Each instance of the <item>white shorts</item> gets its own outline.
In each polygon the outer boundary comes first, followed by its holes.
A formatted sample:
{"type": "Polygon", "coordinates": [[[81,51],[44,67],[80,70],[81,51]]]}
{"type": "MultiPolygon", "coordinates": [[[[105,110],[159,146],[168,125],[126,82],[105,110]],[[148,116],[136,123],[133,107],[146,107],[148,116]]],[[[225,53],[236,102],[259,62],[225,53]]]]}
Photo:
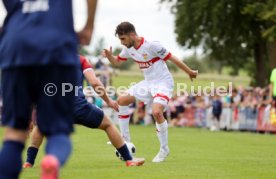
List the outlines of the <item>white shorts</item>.
{"type": "Polygon", "coordinates": [[[173,94],[174,83],[173,79],[169,78],[170,79],[167,79],[151,81],[144,80],[132,86],[128,91],[129,94],[139,100],[147,104],[157,103],[161,104],[166,107],[167,106],[169,101],[173,94]]]}

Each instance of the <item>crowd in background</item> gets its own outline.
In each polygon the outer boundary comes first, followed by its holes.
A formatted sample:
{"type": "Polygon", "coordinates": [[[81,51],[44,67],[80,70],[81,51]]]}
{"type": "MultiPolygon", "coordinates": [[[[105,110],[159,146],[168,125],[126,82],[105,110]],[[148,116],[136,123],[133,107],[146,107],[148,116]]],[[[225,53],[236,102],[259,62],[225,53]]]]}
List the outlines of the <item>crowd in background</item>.
{"type": "Polygon", "coordinates": [[[219,95],[211,96],[189,96],[185,95],[177,97],[178,96],[174,96],[169,103],[169,108],[168,112],[170,120],[170,126],[176,126],[181,127],[185,126],[206,127],[210,128],[211,130],[230,129],[244,129],[253,130],[257,129],[257,123],[258,117],[267,118],[266,121],[274,125],[275,121],[271,113],[275,113],[275,104],[271,102],[269,96],[269,92],[268,87],[264,88],[247,88],[239,87],[232,90],[232,95],[218,96],[219,95]],[[260,109],[265,109],[265,115],[259,116],[260,109]],[[251,121],[246,126],[242,126],[244,121],[251,121]]]}
{"type": "MultiPolygon", "coordinates": [[[[276,132],[276,106],[275,102],[271,101],[269,90],[269,86],[263,88],[257,87],[248,87],[238,86],[222,96],[215,95],[213,96],[206,96],[202,95],[194,96],[186,94],[177,95],[175,94],[168,103],[168,107],[164,115],[169,122],[169,126],[174,127],[200,127],[207,128],[213,131],[226,130],[240,130],[261,131],[276,132]]],[[[151,114],[150,106],[148,106],[142,102],[137,101],[137,102],[130,105],[129,112],[131,115],[130,123],[137,124],[146,125],[154,123],[154,120],[151,114]]],[[[111,80],[112,70],[110,67],[99,60],[94,66],[97,74],[105,86],[112,84],[111,80]]],[[[117,114],[106,106],[102,100],[102,99],[96,96],[90,97],[87,99],[101,108],[117,123],[117,114]]],[[[111,98],[116,99],[116,95],[111,98]]]]}
{"type": "MultiPolygon", "coordinates": [[[[268,87],[264,88],[245,88],[241,86],[232,90],[232,95],[218,96],[219,95],[211,96],[201,96],[179,95],[181,96],[174,95],[169,102],[167,110],[164,114],[169,122],[170,127],[200,127],[207,128],[213,131],[226,130],[240,130],[261,131],[276,132],[276,104],[269,99],[269,92],[268,87]]],[[[154,120],[152,116],[150,107],[139,101],[130,105],[129,113],[131,114],[130,122],[133,124],[139,124],[146,125],[154,123],[154,120]]],[[[105,110],[105,112],[111,116],[115,123],[117,123],[116,114],[112,110],[107,108],[101,101],[102,100],[94,96],[94,103],[105,110]]],[[[116,100],[116,97],[112,98],[116,100]]]]}
{"type": "MultiPolygon", "coordinates": [[[[164,114],[168,120],[171,127],[202,127],[207,128],[213,131],[226,130],[242,130],[276,132],[276,107],[275,102],[271,101],[269,97],[269,91],[268,87],[264,88],[245,88],[241,86],[237,88],[233,88],[232,95],[217,96],[219,95],[211,96],[196,96],[184,95],[176,96],[175,94],[169,102],[168,109],[164,114]]],[[[153,123],[153,119],[150,113],[150,108],[141,102],[138,102],[133,109],[137,109],[131,111],[134,116],[132,120],[134,124],[148,124],[153,123]]]]}
{"type": "MultiPolygon", "coordinates": [[[[166,112],[163,113],[169,122],[169,126],[174,127],[200,127],[207,128],[213,131],[226,130],[240,130],[261,131],[276,132],[276,104],[269,97],[269,87],[259,88],[261,87],[246,87],[240,86],[228,91],[231,95],[227,94],[220,96],[216,95],[212,96],[206,96],[202,95],[194,96],[186,94],[174,95],[169,102],[166,112]]],[[[129,112],[131,115],[130,123],[135,124],[146,125],[154,123],[153,115],[152,117],[150,106],[148,106],[142,102],[137,101],[137,102],[130,105],[129,112]]],[[[114,70],[108,65],[99,60],[94,64],[93,64],[96,75],[106,87],[112,84],[112,75],[114,74],[114,70]]],[[[88,101],[95,104],[99,107],[103,109],[106,114],[112,119],[114,123],[117,123],[117,113],[108,107],[101,98],[96,95],[91,95],[92,91],[86,91],[88,101]]],[[[115,100],[117,100],[116,92],[115,95],[110,97],[115,100]]],[[[0,105],[2,100],[0,98],[0,105]]]]}

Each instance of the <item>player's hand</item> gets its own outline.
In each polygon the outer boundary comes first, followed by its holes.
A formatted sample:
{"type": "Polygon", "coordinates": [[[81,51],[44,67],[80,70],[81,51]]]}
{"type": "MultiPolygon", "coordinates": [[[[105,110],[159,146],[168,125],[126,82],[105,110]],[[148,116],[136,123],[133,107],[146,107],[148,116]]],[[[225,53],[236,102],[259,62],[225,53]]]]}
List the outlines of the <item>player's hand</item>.
{"type": "Polygon", "coordinates": [[[88,28],[84,28],[84,29],[77,33],[79,39],[79,43],[82,45],[89,45],[92,37],[92,32],[94,31],[88,28]]]}
{"type": "Polygon", "coordinates": [[[189,76],[191,80],[192,82],[194,77],[195,78],[196,78],[198,74],[198,70],[192,70],[189,74],[189,76]]]}
{"type": "Polygon", "coordinates": [[[117,102],[112,100],[110,100],[107,104],[108,106],[112,108],[116,111],[119,112],[119,106],[117,102]]]}
{"type": "Polygon", "coordinates": [[[104,49],[102,53],[102,56],[107,58],[112,57],[112,48],[111,45],[109,49],[104,49]]]}

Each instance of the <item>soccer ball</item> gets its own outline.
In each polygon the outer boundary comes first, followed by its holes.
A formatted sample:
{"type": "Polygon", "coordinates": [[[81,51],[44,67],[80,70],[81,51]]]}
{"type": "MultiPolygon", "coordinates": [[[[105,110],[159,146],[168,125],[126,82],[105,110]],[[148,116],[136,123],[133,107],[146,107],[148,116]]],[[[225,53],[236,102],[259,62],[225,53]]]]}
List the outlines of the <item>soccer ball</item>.
{"type": "MultiPolygon", "coordinates": [[[[136,148],[134,144],[130,142],[126,142],[126,144],[130,153],[132,157],[134,157],[136,152],[136,148]]],[[[118,158],[123,161],[125,160],[123,158],[117,150],[115,150],[115,153],[118,158]]]]}

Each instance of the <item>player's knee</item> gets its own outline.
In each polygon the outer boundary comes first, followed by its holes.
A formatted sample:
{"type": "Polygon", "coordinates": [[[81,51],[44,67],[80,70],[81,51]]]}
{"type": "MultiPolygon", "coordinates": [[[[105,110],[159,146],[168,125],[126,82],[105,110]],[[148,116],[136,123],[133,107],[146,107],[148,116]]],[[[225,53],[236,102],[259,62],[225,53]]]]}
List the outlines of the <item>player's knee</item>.
{"type": "Polygon", "coordinates": [[[121,96],[117,99],[117,103],[121,106],[127,106],[132,103],[135,102],[135,97],[133,96],[127,95],[129,96],[121,96]]]}
{"type": "Polygon", "coordinates": [[[27,137],[27,130],[25,131],[26,130],[21,130],[8,127],[7,127],[4,133],[4,138],[2,139],[7,140],[17,141],[25,143],[25,141],[27,137]]]}
{"type": "Polygon", "coordinates": [[[163,112],[159,110],[154,110],[153,109],[152,114],[156,120],[163,118],[163,112]]]}
{"type": "Polygon", "coordinates": [[[128,105],[126,99],[122,97],[120,97],[117,99],[117,103],[121,106],[123,106],[128,105]]]}
{"type": "Polygon", "coordinates": [[[100,126],[99,125],[99,129],[106,130],[110,127],[112,126],[112,124],[110,120],[105,116],[104,117],[100,126]]]}

